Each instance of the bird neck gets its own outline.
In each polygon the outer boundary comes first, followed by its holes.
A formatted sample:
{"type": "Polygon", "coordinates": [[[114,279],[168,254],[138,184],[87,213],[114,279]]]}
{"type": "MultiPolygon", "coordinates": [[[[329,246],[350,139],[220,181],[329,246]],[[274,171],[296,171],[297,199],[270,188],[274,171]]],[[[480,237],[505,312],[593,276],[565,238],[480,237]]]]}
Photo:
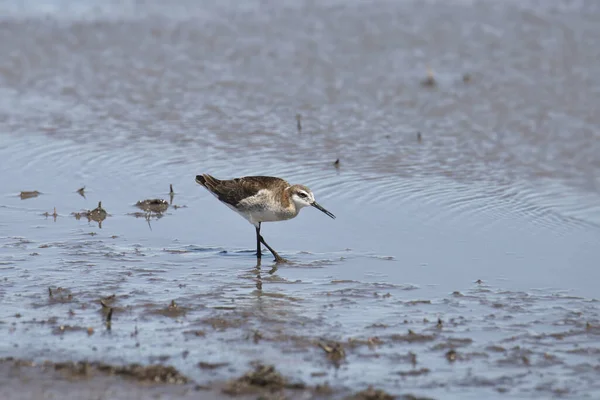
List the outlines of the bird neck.
{"type": "Polygon", "coordinates": [[[291,197],[290,193],[289,188],[283,188],[279,196],[280,196],[282,207],[295,215],[296,215],[299,211],[291,197]]]}
{"type": "Polygon", "coordinates": [[[281,203],[284,208],[288,208],[291,206],[293,207],[294,205],[290,195],[289,188],[282,188],[278,196],[281,200],[281,203]]]}

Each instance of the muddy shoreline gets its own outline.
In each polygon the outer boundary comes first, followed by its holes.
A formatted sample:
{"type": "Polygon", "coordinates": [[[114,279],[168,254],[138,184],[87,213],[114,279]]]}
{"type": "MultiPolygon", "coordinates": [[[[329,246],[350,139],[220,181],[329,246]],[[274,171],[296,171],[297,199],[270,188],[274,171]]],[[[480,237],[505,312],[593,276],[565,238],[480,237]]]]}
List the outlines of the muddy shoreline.
{"type": "Polygon", "coordinates": [[[361,392],[350,394],[348,389],[340,388],[335,389],[327,385],[311,387],[300,382],[293,382],[279,374],[273,366],[257,364],[249,372],[238,378],[223,382],[198,385],[171,367],[160,365],[141,366],[137,364],[122,366],[114,366],[102,363],[74,362],[56,363],[48,361],[39,363],[11,358],[0,360],[0,390],[3,399],[10,400],[37,398],[45,398],[52,393],[61,393],[61,398],[68,399],[81,397],[103,399],[126,398],[145,398],[149,396],[184,399],[190,398],[217,399],[235,398],[240,399],[307,399],[388,400],[396,399],[425,400],[430,398],[416,396],[411,394],[395,396],[371,387],[361,392]]]}

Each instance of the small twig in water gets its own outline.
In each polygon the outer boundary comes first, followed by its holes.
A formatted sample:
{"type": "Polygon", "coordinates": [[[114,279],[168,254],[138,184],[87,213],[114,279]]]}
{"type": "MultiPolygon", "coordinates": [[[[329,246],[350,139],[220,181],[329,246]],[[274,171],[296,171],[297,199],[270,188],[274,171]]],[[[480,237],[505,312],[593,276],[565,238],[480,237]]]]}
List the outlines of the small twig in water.
{"type": "Polygon", "coordinates": [[[434,76],[434,74],[430,67],[427,67],[427,77],[421,82],[423,86],[433,87],[436,86],[436,80],[434,76]]]}
{"type": "Polygon", "coordinates": [[[109,308],[108,315],[107,313],[106,320],[106,325],[109,330],[111,327],[111,323],[113,311],[113,308],[109,308]]]}
{"type": "Polygon", "coordinates": [[[296,114],[297,126],[298,133],[301,133],[302,129],[301,122],[301,118],[302,118],[301,114],[296,114]]]}

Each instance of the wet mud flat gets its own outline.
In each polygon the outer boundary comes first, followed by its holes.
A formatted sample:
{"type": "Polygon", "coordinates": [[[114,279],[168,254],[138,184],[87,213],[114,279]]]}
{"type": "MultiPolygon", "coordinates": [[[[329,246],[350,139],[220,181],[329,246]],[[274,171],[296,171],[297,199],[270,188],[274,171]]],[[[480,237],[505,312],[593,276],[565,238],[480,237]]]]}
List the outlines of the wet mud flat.
{"type": "Polygon", "coordinates": [[[100,399],[135,399],[139,398],[218,399],[234,398],[239,399],[330,399],[341,398],[349,400],[390,400],[395,398],[409,400],[426,400],[426,398],[409,395],[405,396],[393,396],[383,391],[372,388],[353,394],[348,394],[343,391],[336,391],[326,385],[313,387],[309,387],[301,383],[293,383],[278,373],[273,366],[258,364],[252,370],[240,377],[226,382],[217,382],[210,385],[195,385],[171,367],[156,365],[143,367],[139,365],[123,366],[116,367],[100,363],[75,362],[65,363],[45,362],[39,365],[30,361],[10,359],[0,360],[0,366],[2,387],[0,391],[4,399],[19,400],[17,399],[49,398],[58,393],[65,399],[95,398],[100,399]]]}
{"type": "MultiPolygon", "coordinates": [[[[392,240],[375,254],[362,244],[362,238],[340,237],[338,231],[319,224],[326,241],[320,245],[337,247],[320,250],[312,235],[281,244],[290,264],[274,264],[267,255],[257,264],[245,222],[233,218],[224,224],[218,220],[231,215],[219,203],[206,203],[210,212],[187,204],[203,204],[197,187],[183,182],[169,186],[166,175],[156,189],[132,182],[129,190],[111,191],[101,185],[81,196],[68,179],[54,181],[55,191],[41,190],[39,196],[22,199],[18,192],[3,196],[3,222],[16,236],[0,236],[1,299],[0,330],[6,339],[0,348],[5,368],[15,371],[7,386],[16,388],[32,376],[53,383],[27,386],[32,390],[65,390],[68,385],[139,395],[194,396],[199,392],[218,398],[253,396],[272,398],[444,398],[449,392],[458,398],[470,393],[487,397],[589,397],[600,390],[597,380],[600,331],[600,304],[583,284],[579,289],[536,287],[546,267],[559,268],[576,248],[583,267],[592,266],[599,232],[592,226],[574,225],[573,232],[557,234],[544,225],[538,227],[518,218],[518,229],[497,223],[496,231],[517,236],[528,244],[520,249],[511,244],[497,249],[470,237],[470,257],[484,261],[457,265],[460,254],[442,250],[437,258],[417,253],[417,259],[441,265],[436,274],[451,273],[443,278],[433,277],[430,269],[411,262],[411,253],[399,253],[392,240]],[[522,271],[539,262],[538,243],[528,235],[534,231],[541,245],[554,247],[554,263],[548,261],[526,277],[522,271]],[[498,269],[515,263],[516,274],[498,278],[498,269]],[[142,193],[171,199],[140,201],[142,193]],[[498,249],[511,248],[517,255],[498,256],[498,249]],[[188,220],[202,221],[202,225],[186,224],[188,220]],[[53,381],[59,374],[67,380],[53,381]]],[[[412,218],[401,214],[402,223],[415,228],[407,247],[420,245],[420,235],[437,238],[431,227],[416,228],[422,221],[422,214],[412,218]]],[[[384,204],[382,215],[370,214],[370,221],[389,233],[399,223],[384,204]]],[[[340,217],[341,231],[351,232],[357,223],[370,230],[369,222],[340,217]]],[[[357,212],[352,205],[332,204],[344,216],[357,212]]],[[[452,249],[466,239],[464,234],[456,241],[446,238],[452,249]]],[[[452,228],[437,222],[436,229],[452,233],[452,228]]],[[[311,223],[322,224],[316,215],[306,214],[311,223]]]]}
{"type": "MultiPolygon", "coordinates": [[[[563,321],[566,328],[551,333],[516,335],[481,347],[465,333],[460,337],[442,334],[466,323],[466,319],[438,321],[423,320],[421,334],[409,329],[404,333],[373,336],[366,339],[351,338],[346,341],[336,342],[297,333],[289,336],[276,332],[248,332],[243,340],[269,347],[285,342],[284,353],[301,352],[311,357],[322,356],[321,366],[311,373],[312,381],[323,381],[312,385],[278,373],[276,366],[250,361],[247,373],[226,380],[218,378],[213,372],[231,367],[239,369],[235,362],[198,362],[193,373],[197,382],[170,365],[174,358],[167,355],[155,357],[152,363],[145,365],[135,364],[123,365],[94,361],[36,362],[10,357],[0,360],[0,394],[7,399],[46,398],[56,392],[66,399],[92,395],[101,398],[145,398],[150,395],[165,398],[201,398],[332,399],[378,400],[399,399],[429,399],[438,397],[410,393],[400,394],[405,386],[412,387],[411,381],[425,381],[420,389],[429,392],[440,383],[437,378],[430,380],[426,378],[437,375],[445,376],[443,364],[452,367],[454,376],[465,367],[470,371],[453,384],[493,391],[485,397],[495,398],[494,392],[501,397],[524,398],[543,396],[589,398],[599,367],[583,362],[573,364],[571,378],[585,384],[577,389],[570,385],[568,376],[561,379],[552,373],[554,368],[569,368],[568,363],[578,358],[594,360],[599,354],[600,325],[578,324],[575,319],[563,321]],[[362,391],[353,393],[348,382],[339,383],[335,373],[331,374],[330,369],[337,371],[349,362],[359,362],[363,369],[381,362],[397,382],[391,393],[370,386],[362,391]],[[472,372],[468,365],[480,366],[483,359],[488,367],[502,372],[495,378],[489,377],[489,370],[482,375],[472,372]],[[516,383],[532,382],[541,378],[540,382],[521,393],[512,386],[516,383]],[[435,353],[437,360],[431,360],[430,353],[435,353]]],[[[182,332],[192,338],[181,356],[185,360],[212,334],[244,326],[231,315],[202,320],[205,329],[182,332]]],[[[58,326],[52,330],[56,336],[84,330],[71,326],[58,326]]],[[[172,303],[163,313],[170,318],[182,315],[173,311],[176,305],[172,303]]],[[[374,324],[369,328],[385,332],[386,324],[374,324]]],[[[410,307],[431,303],[427,300],[411,301],[410,307]]],[[[493,308],[502,309],[504,305],[494,302],[493,308]]],[[[85,333],[90,336],[96,334],[88,328],[85,333]]],[[[53,326],[55,321],[40,321],[53,326]]],[[[445,383],[440,387],[453,390],[445,383]]],[[[459,293],[453,293],[454,297],[464,297],[459,293]]]]}
{"type": "MultiPolygon", "coordinates": [[[[2,367],[14,372],[8,377],[9,399],[25,390],[83,390],[87,386],[112,393],[144,396],[158,394],[176,398],[190,396],[292,398],[461,398],[472,395],[488,398],[535,398],[539,397],[592,398],[599,392],[600,302],[594,296],[595,280],[586,280],[597,264],[599,229],[576,221],[558,223],[552,218],[538,225],[507,210],[507,222],[494,220],[493,241],[449,210],[432,203],[422,213],[410,201],[402,205],[408,213],[394,214],[394,208],[383,204],[362,220],[357,207],[342,200],[327,199],[342,217],[329,227],[315,214],[305,213],[299,220],[266,228],[290,263],[277,265],[267,255],[257,264],[250,226],[192,184],[193,178],[173,184],[175,194],[167,202],[151,200],[171,197],[168,176],[161,176],[155,186],[128,180],[127,190],[112,191],[99,173],[83,198],[70,178],[53,180],[53,190],[41,189],[37,196],[22,199],[18,191],[2,195],[2,228],[11,233],[0,237],[1,300],[0,321],[2,367]],[[364,243],[364,236],[352,234],[358,225],[367,231],[381,230],[376,243],[364,243]],[[407,227],[401,251],[394,239],[399,225],[407,227]],[[433,226],[423,223],[434,209],[440,218],[433,226]],[[305,236],[291,236],[288,226],[309,231],[305,236]],[[423,236],[439,250],[433,253],[423,246],[423,236]],[[571,272],[578,269],[586,273],[580,276],[571,272]],[[309,229],[319,226],[319,236],[309,229]],[[547,270],[562,277],[559,282],[547,270]]],[[[466,215],[485,226],[494,218],[466,215]]],[[[59,167],[52,174],[70,176],[59,167]]],[[[186,176],[183,168],[174,175],[186,176]]]]}
{"type": "MultiPolygon", "coordinates": [[[[0,320],[0,328],[7,339],[1,353],[12,355],[0,364],[9,371],[7,389],[24,385],[31,390],[83,390],[88,386],[99,392],[144,396],[154,394],[176,397],[204,396],[254,398],[354,398],[358,399],[421,398],[443,398],[446,390],[461,395],[474,391],[489,398],[508,395],[514,398],[548,396],[584,398],[598,390],[597,383],[600,325],[599,301],[543,289],[521,293],[477,279],[446,295],[414,285],[364,281],[337,276],[318,283],[326,269],[349,267],[355,262],[375,268],[380,263],[395,263],[346,252],[344,260],[308,260],[315,256],[302,255],[303,262],[284,266],[268,263],[246,267],[250,253],[179,245],[165,249],[137,248],[115,251],[123,245],[96,227],[98,234],[86,242],[85,262],[70,270],[66,280],[38,269],[35,286],[26,290],[27,272],[22,270],[22,283],[8,275],[2,286],[6,306],[0,320]],[[119,274],[125,279],[107,279],[107,271],[118,270],[123,261],[130,265],[119,274]],[[179,278],[164,268],[176,259],[179,278]],[[206,263],[200,272],[195,268],[199,262],[206,263]]],[[[73,260],[82,256],[76,243],[54,243],[48,246],[12,240],[11,244],[39,249],[63,248],[63,256],[73,260]]]]}

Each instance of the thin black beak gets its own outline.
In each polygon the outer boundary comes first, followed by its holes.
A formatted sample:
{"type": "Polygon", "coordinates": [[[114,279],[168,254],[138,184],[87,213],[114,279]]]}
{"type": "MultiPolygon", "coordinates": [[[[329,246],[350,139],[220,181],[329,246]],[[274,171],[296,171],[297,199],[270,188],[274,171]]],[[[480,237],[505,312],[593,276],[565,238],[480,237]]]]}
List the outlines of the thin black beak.
{"type": "Polygon", "coordinates": [[[330,217],[334,219],[336,218],[335,215],[328,211],[316,202],[313,202],[311,205],[324,213],[330,217]]]}

